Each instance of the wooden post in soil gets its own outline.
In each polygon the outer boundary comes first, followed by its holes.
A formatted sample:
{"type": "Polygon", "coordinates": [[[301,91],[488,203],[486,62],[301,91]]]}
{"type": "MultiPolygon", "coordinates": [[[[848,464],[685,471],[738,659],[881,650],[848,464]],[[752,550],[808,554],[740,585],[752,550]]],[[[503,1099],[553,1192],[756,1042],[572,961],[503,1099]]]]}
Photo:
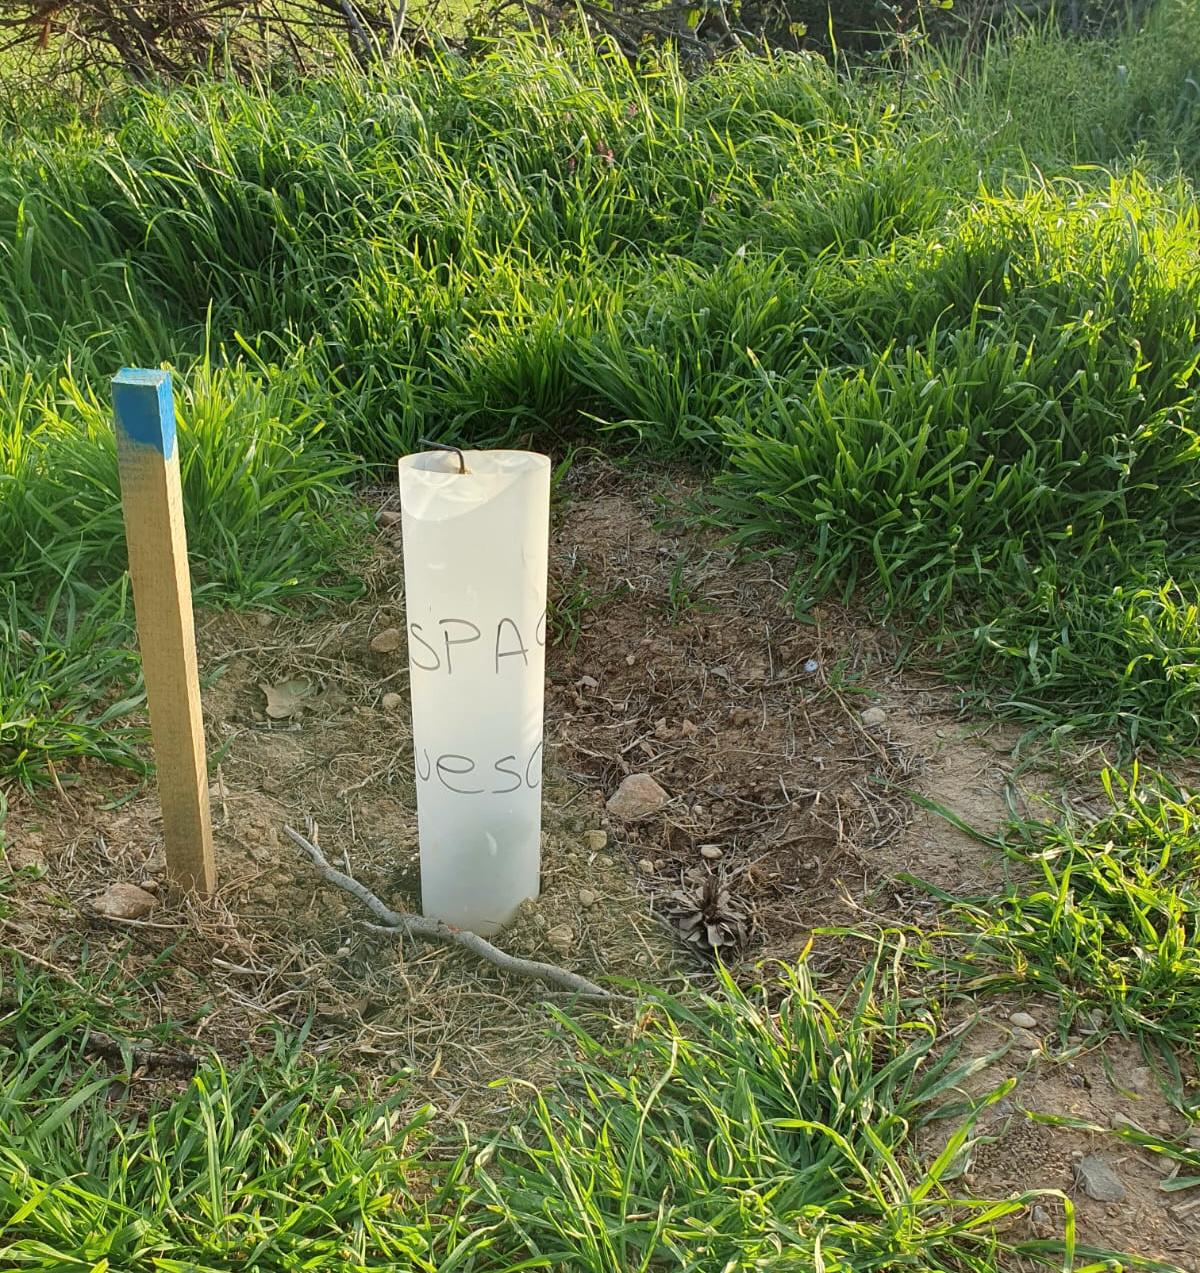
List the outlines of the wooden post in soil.
{"type": "Polygon", "coordinates": [[[159,370],[123,369],[112,382],[119,471],[129,564],[156,763],[167,867],[172,883],[187,892],[210,893],[216,884],[194,626],[170,374],[159,370]]]}

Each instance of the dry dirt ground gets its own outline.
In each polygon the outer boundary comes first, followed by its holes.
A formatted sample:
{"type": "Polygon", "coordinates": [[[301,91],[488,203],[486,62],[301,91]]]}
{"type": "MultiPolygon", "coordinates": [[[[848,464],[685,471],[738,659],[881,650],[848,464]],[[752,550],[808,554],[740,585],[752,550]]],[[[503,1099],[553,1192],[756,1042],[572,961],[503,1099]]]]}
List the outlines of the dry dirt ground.
{"type": "MultiPolygon", "coordinates": [[[[556,504],[552,540],[543,893],[498,940],[512,952],[555,960],[593,977],[616,976],[676,987],[709,979],[707,952],[683,936],[698,929],[721,939],[723,955],[749,980],[757,960],[794,956],[809,940],[833,987],[860,946],[820,930],[936,923],[936,902],[894,877],[907,871],[950,891],[977,893],[1002,877],[996,854],[905,798],[915,788],[989,833],[1003,825],[1009,789],[1022,801],[1072,796],[1057,778],[1025,773],[1014,787],[1014,734],[955,714],[953,695],[932,677],[895,673],[892,638],[834,607],[796,621],[769,562],[734,563],[715,541],[672,521],[682,484],[641,480],[596,461],[573,469],[556,504]],[[672,797],[661,814],[633,826],[610,823],[604,803],[625,774],[650,772],[672,797]],[[868,727],[861,714],[874,706],[887,718],[868,727]]],[[[366,1078],[410,1074],[414,1098],[485,1127],[525,1098],[520,1085],[492,1086],[502,1076],[538,1083],[560,1064],[564,1044],[552,1031],[545,987],[501,975],[454,950],[363,933],[358,903],[323,884],[281,831],[314,818],[324,852],[400,910],[417,904],[416,834],[404,650],[375,652],[372,637],[404,622],[395,491],[375,492],[381,523],[365,597],[340,613],[201,614],[199,635],[221,889],[211,902],[183,904],[167,895],[154,791],[125,774],[87,767],[50,797],[11,792],[6,851],[10,867],[33,866],[14,885],[1,938],[35,962],[73,978],[105,968],[145,1024],[182,1019],[197,1043],[235,1058],[312,1018],[309,1049],[333,1055],[366,1078]],[[117,880],[148,884],[161,902],[145,919],[121,923],[98,918],[88,900],[117,880]],[[272,720],[264,686],[286,699],[292,716],[272,720]]],[[[1187,1134],[1133,1049],[1078,1038],[1065,1052],[1058,1043],[1053,1004],[990,1000],[966,1045],[979,1054],[1010,1046],[976,1081],[981,1092],[1012,1076],[1020,1080],[964,1169],[963,1184],[990,1197],[1034,1187],[1065,1191],[1078,1205],[1079,1238],[1200,1270],[1200,1201],[1163,1190],[1152,1156],[1105,1135],[1050,1127],[1026,1114],[1073,1116],[1107,1128],[1119,1114],[1156,1133],[1187,1134]],[[1094,1202],[1076,1187],[1074,1161],[1093,1151],[1112,1160],[1128,1193],[1121,1204],[1094,1202]],[[1013,1035],[1007,1014],[1022,1007],[1038,1019],[1039,1047],[1013,1035]]],[[[1061,1232],[1062,1207],[1052,1199],[1017,1222],[1043,1237],[1061,1232]]],[[[966,1022],[966,1008],[949,1004],[947,1025],[966,1022]]]]}

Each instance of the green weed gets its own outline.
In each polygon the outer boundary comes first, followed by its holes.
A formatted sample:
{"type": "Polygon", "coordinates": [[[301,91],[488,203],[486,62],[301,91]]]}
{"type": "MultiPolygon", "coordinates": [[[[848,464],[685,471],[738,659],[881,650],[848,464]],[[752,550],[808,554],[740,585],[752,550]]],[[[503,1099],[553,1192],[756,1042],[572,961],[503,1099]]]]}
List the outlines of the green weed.
{"type": "MultiPolygon", "coordinates": [[[[693,590],[687,579],[687,568],[690,562],[686,551],[677,561],[668,580],[666,603],[667,613],[672,624],[677,625],[685,615],[703,613],[713,609],[709,603],[693,595],[693,590]]],[[[708,559],[706,554],[700,563],[702,567],[708,559]]]]}
{"type": "Polygon", "coordinates": [[[620,585],[604,591],[598,591],[589,584],[587,567],[562,582],[552,580],[549,592],[547,612],[547,624],[552,644],[564,644],[572,653],[577,646],[589,617],[601,609],[605,604],[621,595],[625,589],[620,585]]]}

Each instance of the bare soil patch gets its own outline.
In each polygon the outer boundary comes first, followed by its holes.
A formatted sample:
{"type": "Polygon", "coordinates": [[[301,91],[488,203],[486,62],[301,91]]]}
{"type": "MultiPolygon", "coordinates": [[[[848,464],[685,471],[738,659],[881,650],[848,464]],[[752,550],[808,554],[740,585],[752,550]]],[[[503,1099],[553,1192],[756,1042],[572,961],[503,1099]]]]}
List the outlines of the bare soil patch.
{"type": "Polygon", "coordinates": [[[869,642],[847,643],[846,616],[832,609],[798,621],[785,609],[786,586],[767,561],[734,562],[718,542],[668,520],[683,482],[659,490],[595,463],[572,474],[552,567],[561,612],[578,603],[552,664],[548,703],[555,758],[567,774],[601,800],[629,774],[649,773],[672,797],[661,816],[611,829],[659,914],[677,924],[694,904],[741,917],[723,927],[746,934],[721,952],[728,958],[805,940],[815,926],[844,918],[843,894],[861,892],[878,852],[903,831],[910,809],[893,787],[915,773],[920,757],[894,741],[886,728],[867,728],[861,716],[876,700],[864,672],[878,669],[880,634],[872,631],[869,642]],[[722,893],[729,897],[724,907],[705,901],[722,893]]]}
{"type": "MultiPolygon", "coordinates": [[[[1078,1239],[1083,1244],[1135,1253],[1190,1271],[1200,1268],[1200,1211],[1194,1191],[1173,1192],[1163,1186],[1180,1170],[1175,1163],[1108,1134],[1122,1124],[1186,1145],[1190,1131],[1186,1118],[1165,1100],[1156,1074],[1134,1043],[1084,1032],[1061,1039],[1055,1025],[1055,1005],[1048,1001],[990,1001],[966,1040],[963,1056],[982,1057],[1004,1053],[971,1079],[963,1090],[978,1098],[1010,1079],[1017,1081],[1012,1093],[984,1112],[977,1129],[981,1140],[961,1165],[961,1185],[978,1196],[1000,1197],[1030,1188],[1060,1191],[1075,1207],[1078,1239]],[[1114,1170],[1125,1196],[1111,1203],[1089,1196],[1079,1177],[1080,1159],[1096,1156],[1114,1170]],[[1014,1028],[1007,1018],[1011,1011],[1028,1011],[1040,1022],[1032,1032],[1014,1028]],[[1070,1119],[1093,1126],[1094,1131],[1056,1125],[1046,1119],[1070,1119]]],[[[1062,1234],[1065,1215],[1062,1199],[1049,1194],[1011,1223],[1024,1237],[1045,1238],[1062,1234]]],[[[933,1158],[945,1140],[934,1123],[917,1141],[925,1157],[933,1158]]]]}

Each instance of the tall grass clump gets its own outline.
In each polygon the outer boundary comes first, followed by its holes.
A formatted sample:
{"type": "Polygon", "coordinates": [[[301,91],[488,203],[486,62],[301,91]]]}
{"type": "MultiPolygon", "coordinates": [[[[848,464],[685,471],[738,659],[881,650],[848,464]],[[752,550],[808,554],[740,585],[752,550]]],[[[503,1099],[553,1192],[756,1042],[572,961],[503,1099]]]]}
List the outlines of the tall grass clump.
{"type": "MultiPolygon", "coordinates": [[[[939,1048],[931,1019],[902,1010],[893,973],[879,960],[871,961],[841,1005],[824,1000],[814,989],[805,966],[782,970],[771,992],[744,994],[725,976],[716,995],[682,1001],[663,994],[649,1001],[630,1037],[606,1042],[562,1017],[583,1059],[559,1091],[536,1094],[532,1120],[485,1152],[478,1180],[504,1248],[531,1266],[608,1273],[631,1269],[880,1268],[912,1264],[928,1270],[994,1270],[1022,1246],[1001,1235],[1005,1219],[1029,1205],[1030,1195],[997,1202],[958,1196],[947,1188],[952,1166],[970,1149],[974,1116],[1008,1089],[1002,1086],[969,1114],[945,1097],[989,1059],[960,1060],[955,1047],[939,1048]],[[939,1151],[922,1160],[914,1153],[914,1130],[943,1116],[950,1122],[939,1151]]],[[[1068,1250],[1073,1246],[1073,1220],[1068,1220],[1068,1250]]]]}
{"type": "Polygon", "coordinates": [[[1019,196],[981,196],[921,263],[898,256],[863,277],[860,323],[846,332],[856,365],[813,358],[790,373],[761,369],[756,387],[723,420],[729,455],[715,506],[748,542],[813,541],[795,578],[798,603],[861,586],[887,612],[906,612],[938,634],[957,671],[984,688],[1006,685],[1001,704],[1060,729],[1112,730],[1127,743],[1186,748],[1200,742],[1200,688],[1186,614],[1197,576],[1197,408],[1200,282],[1193,255],[1200,228],[1195,202],[1183,187],[1158,189],[1135,176],[1098,183],[1053,183],[1019,196]]]}

